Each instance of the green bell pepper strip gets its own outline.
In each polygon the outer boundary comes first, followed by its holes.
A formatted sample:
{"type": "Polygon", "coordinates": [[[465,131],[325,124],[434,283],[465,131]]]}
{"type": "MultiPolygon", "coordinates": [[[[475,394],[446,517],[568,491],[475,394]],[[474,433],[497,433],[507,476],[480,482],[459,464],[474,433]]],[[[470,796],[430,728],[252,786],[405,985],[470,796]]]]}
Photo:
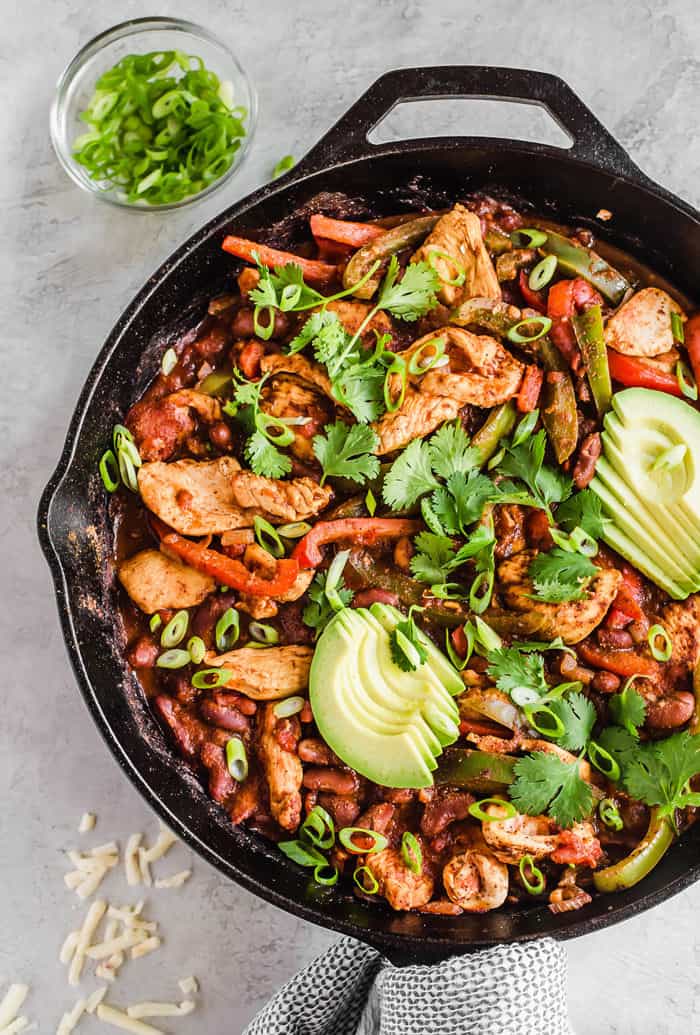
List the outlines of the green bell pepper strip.
{"type": "Polygon", "coordinates": [[[471,445],[479,449],[482,460],[482,464],[487,462],[496,452],[502,439],[512,432],[516,419],[516,410],[511,400],[491,410],[484,423],[474,435],[471,441],[471,445]]]}
{"type": "MultiPolygon", "coordinates": [[[[415,246],[421,243],[434,227],[440,217],[438,214],[418,218],[392,228],[381,236],[358,249],[347,264],[343,277],[344,288],[350,289],[365,277],[374,263],[387,260],[403,248],[415,246]]],[[[372,297],[381,283],[382,275],[381,271],[368,279],[352,293],[357,297],[365,300],[372,297]]]]}
{"type": "Polygon", "coordinates": [[[606,346],[604,337],[601,305],[593,305],[582,313],[573,317],[572,323],[585,365],[589,382],[598,414],[602,416],[610,409],[612,398],[612,387],[606,346]]]}
{"type": "Polygon", "coordinates": [[[515,779],[514,770],[516,759],[510,756],[471,749],[454,748],[446,750],[435,773],[435,783],[463,787],[478,792],[492,793],[505,790],[515,779]]]}
{"type": "Polygon", "coordinates": [[[659,808],[653,808],[651,814],[647,832],[631,854],[611,866],[594,872],[593,878],[596,889],[601,892],[612,893],[632,887],[645,877],[658,863],[674,840],[674,832],[669,818],[661,815],[659,808]]]}
{"type": "Polygon", "coordinates": [[[553,448],[558,463],[562,464],[572,455],[576,447],[578,436],[578,420],[574,387],[565,361],[557,349],[546,336],[537,341],[539,357],[546,371],[541,398],[541,418],[553,448]],[[549,374],[558,375],[550,378],[549,374]]]}
{"type": "Polygon", "coordinates": [[[450,312],[450,323],[462,327],[476,326],[502,337],[506,336],[511,327],[519,322],[522,318],[521,312],[517,307],[505,302],[483,297],[475,297],[467,300],[450,312]]]}
{"type": "Polygon", "coordinates": [[[569,276],[580,276],[597,289],[612,305],[617,305],[630,287],[629,282],[600,256],[591,250],[575,243],[562,235],[548,230],[545,242],[539,248],[543,254],[557,256],[559,272],[569,276]]]}

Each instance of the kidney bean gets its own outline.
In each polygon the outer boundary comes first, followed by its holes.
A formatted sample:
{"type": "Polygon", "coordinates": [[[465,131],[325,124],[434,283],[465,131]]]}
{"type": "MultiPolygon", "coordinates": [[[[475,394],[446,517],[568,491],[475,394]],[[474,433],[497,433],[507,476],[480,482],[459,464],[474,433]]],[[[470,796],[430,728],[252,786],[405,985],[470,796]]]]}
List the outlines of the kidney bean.
{"type": "Polygon", "coordinates": [[[425,806],[420,824],[421,832],[430,839],[440,834],[454,821],[466,819],[469,814],[469,807],[475,799],[471,793],[446,790],[439,788],[436,797],[425,806]]]}
{"type": "Polygon", "coordinates": [[[372,830],[383,834],[387,834],[393,822],[396,815],[396,809],[393,804],[386,802],[373,804],[360,815],[357,820],[357,826],[366,829],[372,830]]]}
{"type": "Polygon", "coordinates": [[[214,647],[215,627],[218,620],[234,603],[236,598],[234,593],[212,593],[198,607],[194,613],[191,622],[191,634],[201,637],[209,648],[214,647]]]}
{"type": "Polygon", "coordinates": [[[335,766],[339,765],[339,761],[335,755],[327,745],[319,739],[313,738],[305,738],[299,742],[297,751],[298,755],[302,762],[308,763],[317,766],[335,766]]]}
{"type": "Polygon", "coordinates": [[[633,638],[629,631],[625,629],[612,629],[603,627],[599,627],[596,633],[597,640],[601,647],[605,649],[626,649],[632,647],[634,642],[633,638]]]}
{"type": "Polygon", "coordinates": [[[244,715],[251,716],[255,714],[257,710],[257,702],[240,693],[232,691],[218,691],[213,695],[216,701],[228,707],[234,707],[244,715]]]}
{"type": "Polygon", "coordinates": [[[312,723],[314,718],[312,709],[309,701],[304,701],[304,704],[300,713],[299,714],[299,719],[302,724],[312,723]]]}
{"type": "Polygon", "coordinates": [[[225,422],[220,421],[213,424],[209,430],[209,437],[213,445],[219,450],[224,452],[230,449],[232,444],[232,435],[231,430],[225,422]]]}
{"type": "Polygon", "coordinates": [[[351,796],[322,793],[318,795],[318,804],[328,811],[338,829],[354,824],[360,812],[360,804],[351,796]]]}
{"type": "Polygon", "coordinates": [[[189,711],[169,696],[161,694],[154,699],[154,707],[157,713],[168,726],[182,753],[190,760],[197,760],[200,748],[207,738],[209,732],[206,726],[189,711]]]}
{"type": "Polygon", "coordinates": [[[237,279],[238,286],[242,296],[246,297],[250,291],[257,287],[259,283],[260,277],[258,270],[251,267],[244,267],[237,279]]]}
{"type": "Polygon", "coordinates": [[[274,732],[275,739],[283,750],[292,753],[296,752],[301,734],[300,724],[296,716],[277,720],[274,732]]]}
{"type": "Polygon", "coordinates": [[[648,633],[651,623],[645,614],[643,617],[631,623],[627,629],[633,641],[636,645],[643,644],[647,642],[648,633]]]}
{"type": "Polygon", "coordinates": [[[325,791],[334,794],[346,796],[354,794],[360,785],[355,773],[334,768],[309,768],[304,771],[303,782],[304,787],[311,790],[325,791]]]}
{"type": "Polygon", "coordinates": [[[253,308],[249,306],[242,306],[235,315],[232,321],[231,328],[232,333],[235,338],[252,338],[254,334],[253,308]]]}
{"type": "Polygon", "coordinates": [[[205,359],[210,360],[218,358],[223,352],[230,341],[230,332],[219,322],[193,344],[199,356],[205,359]]]}
{"type": "Polygon", "coordinates": [[[383,790],[383,796],[386,801],[395,804],[406,804],[410,802],[414,799],[416,792],[410,788],[387,788],[383,790]]]}
{"type": "Polygon", "coordinates": [[[248,718],[241,713],[237,708],[212,700],[204,700],[200,706],[200,712],[203,718],[210,723],[226,730],[242,733],[250,731],[250,724],[248,718]]]}
{"type": "Polygon", "coordinates": [[[359,591],[354,597],[351,603],[351,607],[356,608],[362,607],[365,608],[369,607],[374,603],[380,603],[391,606],[397,607],[399,603],[399,599],[396,593],[383,589],[373,588],[359,591]]]}
{"type": "Polygon", "coordinates": [[[599,670],[594,676],[591,683],[592,687],[600,692],[609,694],[614,693],[619,689],[621,682],[621,678],[614,673],[603,670],[599,670]]]}
{"type": "Polygon", "coordinates": [[[202,763],[208,771],[209,777],[208,784],[210,796],[219,803],[226,803],[227,799],[235,792],[237,784],[229,772],[223,747],[207,742],[202,747],[200,755],[202,763]]]}
{"type": "Polygon", "coordinates": [[[132,668],[153,668],[160,653],[160,648],[149,636],[142,636],[132,645],[127,655],[127,659],[132,668]]]}
{"type": "Polygon", "coordinates": [[[600,433],[594,432],[584,438],[579,449],[578,456],[572,472],[573,482],[579,490],[587,487],[593,478],[597,461],[600,456],[602,447],[600,433]]]}
{"type": "Polygon", "coordinates": [[[671,694],[660,698],[656,701],[647,703],[646,724],[653,729],[671,729],[680,727],[689,721],[694,711],[695,704],[694,695],[686,691],[676,691],[671,694]]]}

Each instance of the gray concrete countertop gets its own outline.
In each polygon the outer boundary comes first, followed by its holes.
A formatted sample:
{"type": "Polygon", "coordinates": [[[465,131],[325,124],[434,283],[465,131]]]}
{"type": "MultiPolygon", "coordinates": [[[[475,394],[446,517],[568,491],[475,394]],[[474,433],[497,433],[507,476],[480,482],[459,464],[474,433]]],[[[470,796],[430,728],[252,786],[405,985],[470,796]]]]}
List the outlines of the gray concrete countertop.
{"type": "MultiPolygon", "coordinates": [[[[0,87],[4,162],[0,167],[0,293],[4,318],[0,395],[2,628],[4,665],[0,768],[3,803],[0,821],[0,991],[11,980],[29,981],[33,989],[25,1012],[48,1034],[75,997],[56,958],[63,936],[83,911],[63,885],[64,849],[78,845],[77,822],[85,808],[99,813],[98,829],[82,839],[92,843],[157,829],[155,819],[114,764],[78,695],[61,638],[49,576],[33,528],[38,496],[56,461],[79,389],[107,332],[134,292],[175,246],[212,215],[267,179],[277,158],[289,152],[299,157],[375,77],[390,67],[436,63],[485,63],[536,67],[563,75],[651,176],[697,205],[699,201],[700,25],[694,0],[610,4],[592,0],[541,0],[537,5],[497,0],[484,7],[458,0],[426,4],[405,0],[368,0],[286,3],[281,0],[175,0],[157,12],[192,17],[229,40],[254,77],[260,97],[260,126],[250,155],[238,176],[219,195],[198,206],[164,216],[131,214],[91,200],[68,181],[54,158],[48,138],[48,113],[54,82],[65,63],[90,37],[122,18],[150,13],[138,2],[3,0],[0,87]]],[[[332,936],[257,900],[196,858],[193,878],[182,893],[161,891],[148,896],[165,929],[166,949],[124,972],[111,998],[124,1004],[143,994],[169,999],[177,994],[176,979],[193,972],[203,981],[202,1012],[162,1026],[174,1032],[237,1033],[266,998],[297,969],[331,942],[332,936]]],[[[640,1035],[700,1031],[700,944],[695,909],[700,909],[698,886],[634,921],[570,944],[570,1007],[577,1035],[640,1035]]],[[[412,130],[518,134],[552,132],[545,117],[530,109],[499,111],[465,104],[397,118],[383,130],[388,136],[412,130]]],[[[122,876],[113,873],[103,888],[112,901],[130,901],[122,876]]],[[[161,867],[170,873],[191,858],[181,847],[161,867]]],[[[90,1017],[79,1029],[88,1035],[104,1028],[90,1017]]]]}

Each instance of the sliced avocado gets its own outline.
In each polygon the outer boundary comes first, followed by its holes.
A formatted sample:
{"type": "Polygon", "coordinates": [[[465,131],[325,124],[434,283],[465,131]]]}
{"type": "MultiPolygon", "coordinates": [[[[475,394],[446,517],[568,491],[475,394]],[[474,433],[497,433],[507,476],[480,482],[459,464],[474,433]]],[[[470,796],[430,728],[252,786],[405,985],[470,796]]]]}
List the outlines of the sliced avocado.
{"type": "MultiPolygon", "coordinates": [[[[459,674],[451,664],[446,656],[440,651],[423,631],[419,629],[419,640],[429,656],[427,662],[451,695],[456,696],[464,692],[465,686],[459,674]]],[[[392,631],[404,617],[399,610],[391,606],[379,603],[374,603],[369,610],[382,624],[387,631],[392,631]]]]}
{"type": "Polygon", "coordinates": [[[613,526],[606,530],[604,537],[607,544],[637,568],[653,582],[668,593],[673,599],[684,600],[694,591],[694,587],[675,583],[656,565],[642,552],[640,552],[635,544],[626,534],[616,527],[613,526]]]}

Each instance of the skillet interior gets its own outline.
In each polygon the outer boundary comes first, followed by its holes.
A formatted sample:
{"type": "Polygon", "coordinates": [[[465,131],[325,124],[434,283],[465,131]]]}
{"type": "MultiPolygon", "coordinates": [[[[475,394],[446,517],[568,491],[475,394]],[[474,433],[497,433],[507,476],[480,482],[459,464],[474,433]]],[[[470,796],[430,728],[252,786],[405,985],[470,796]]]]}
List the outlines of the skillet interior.
{"type": "MultiPolygon", "coordinates": [[[[39,516],[41,542],[53,572],[64,635],[83,695],[106,741],[133,783],[179,835],[224,873],[267,900],[320,925],[355,935],[401,960],[425,959],[504,941],[524,941],[543,936],[572,937],[624,919],[671,896],[700,876],[700,827],[696,823],[641,885],[613,897],[598,896],[582,912],[553,916],[545,906],[457,918],[397,914],[380,904],[365,905],[346,892],[307,884],[305,876],[261,837],[232,826],[167,744],[123,655],[111,559],[111,539],[105,497],[95,465],[112,426],[141,394],[155,373],[165,343],[195,325],[209,298],[231,273],[232,261],[219,249],[223,234],[231,230],[245,234],[280,222],[275,239],[282,244],[296,226],[287,216],[321,191],[343,191],[367,203],[377,214],[401,211],[422,203],[437,207],[477,189],[528,200],[538,212],[564,222],[593,225],[599,208],[611,209],[615,217],[605,228],[605,238],[657,269],[691,297],[698,295],[692,272],[700,266],[699,214],[647,181],[601,127],[594,158],[607,169],[554,148],[508,141],[465,138],[411,141],[372,148],[364,142],[367,129],[401,96],[432,96],[449,91],[425,86],[425,73],[449,73],[450,93],[474,93],[470,69],[432,69],[391,73],[377,84],[293,172],[223,213],[187,242],[151,278],[112,331],[81,395],[59,466],[42,497],[39,516]],[[393,88],[367,107],[367,99],[391,79],[393,88]],[[315,167],[329,161],[336,163],[317,172],[315,167]]],[[[537,74],[538,98],[546,86],[567,89],[560,81],[537,74]]],[[[587,111],[575,97],[577,118],[587,111]]],[[[487,95],[491,70],[479,70],[485,77],[487,95]]]]}

